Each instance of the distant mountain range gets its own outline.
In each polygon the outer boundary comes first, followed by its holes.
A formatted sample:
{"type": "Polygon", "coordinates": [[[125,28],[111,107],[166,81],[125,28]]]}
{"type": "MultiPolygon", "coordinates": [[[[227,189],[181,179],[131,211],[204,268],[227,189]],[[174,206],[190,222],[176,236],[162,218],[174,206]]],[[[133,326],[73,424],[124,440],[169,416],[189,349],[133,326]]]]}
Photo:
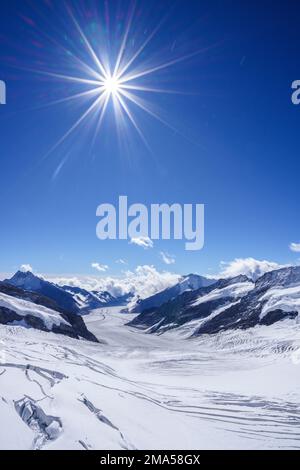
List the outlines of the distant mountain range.
{"type": "Polygon", "coordinates": [[[264,274],[254,282],[245,276],[240,276],[229,279],[222,279],[208,286],[185,292],[158,306],[153,306],[144,310],[131,321],[128,325],[145,330],[149,333],[162,333],[168,330],[178,328],[190,322],[191,326],[191,336],[198,336],[202,334],[212,334],[231,329],[245,329],[259,325],[270,325],[285,318],[296,319],[300,310],[300,267],[287,267],[264,274]]]}
{"type": "Polygon", "coordinates": [[[0,283],[0,324],[28,327],[51,332],[63,334],[76,338],[84,338],[91,341],[97,341],[94,335],[89,332],[81,316],[93,310],[107,306],[118,306],[126,305],[132,294],[125,295],[117,298],[106,292],[90,292],[82,288],[70,286],[60,286],[46,280],[29,272],[18,271],[11,279],[7,279],[0,283]]]}
{"type": "Polygon", "coordinates": [[[108,292],[89,291],[78,287],[64,285],[60,286],[28,272],[19,271],[10,279],[0,282],[0,324],[17,325],[64,334],[76,338],[83,338],[93,341],[97,340],[87,329],[82,316],[87,314],[92,310],[105,307],[130,305],[130,312],[138,314],[127,325],[152,333],[162,334],[167,331],[184,327],[191,337],[206,334],[212,334],[231,329],[245,329],[261,325],[270,325],[281,320],[297,318],[300,310],[300,267],[287,267],[266,273],[254,281],[243,275],[225,279],[209,279],[202,276],[191,274],[182,277],[178,283],[145,299],[139,299],[132,308],[129,302],[133,300],[133,292],[120,297],[114,297],[108,292]]]}
{"type": "Polygon", "coordinates": [[[6,284],[21,288],[21,289],[38,293],[52,300],[61,308],[72,313],[79,314],[84,314],[94,309],[110,306],[126,305],[129,296],[113,297],[109,292],[103,291],[105,292],[88,291],[83,288],[65,285],[63,287],[35,275],[31,272],[26,272],[18,271],[11,279],[7,279],[3,281],[6,284]]]}

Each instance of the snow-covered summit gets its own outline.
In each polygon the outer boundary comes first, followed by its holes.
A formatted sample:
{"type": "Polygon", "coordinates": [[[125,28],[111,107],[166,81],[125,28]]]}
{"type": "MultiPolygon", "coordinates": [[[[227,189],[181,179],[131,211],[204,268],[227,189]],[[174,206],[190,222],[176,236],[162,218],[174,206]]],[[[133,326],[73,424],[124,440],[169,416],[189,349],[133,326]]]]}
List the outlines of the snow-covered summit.
{"type": "Polygon", "coordinates": [[[191,274],[183,276],[178,283],[153,295],[145,299],[141,299],[131,308],[131,312],[138,313],[142,312],[147,309],[159,307],[165,303],[184,293],[184,292],[197,290],[202,287],[206,287],[214,284],[216,280],[207,278],[196,274],[191,274]]]}
{"type": "Polygon", "coordinates": [[[11,279],[6,279],[4,282],[14,286],[19,287],[25,290],[34,291],[39,290],[42,288],[42,284],[44,281],[43,279],[35,275],[30,271],[22,271],[20,270],[15,273],[11,279]]]}
{"type": "Polygon", "coordinates": [[[207,287],[203,287],[194,291],[186,291],[177,295],[158,306],[153,306],[144,310],[129,324],[151,332],[161,332],[179,327],[186,323],[199,321],[193,335],[212,334],[231,329],[247,329],[259,325],[269,325],[288,318],[294,321],[300,311],[300,266],[278,269],[264,274],[254,282],[242,275],[232,278],[223,279],[207,287]]]}
{"type": "Polygon", "coordinates": [[[84,314],[94,309],[106,306],[121,305],[124,300],[123,297],[120,299],[114,297],[108,292],[101,292],[91,291],[78,287],[66,285],[58,285],[32,273],[31,271],[18,271],[13,277],[4,281],[4,283],[21,288],[24,290],[39,293],[52,300],[61,308],[75,314],[84,314]]]}
{"type": "Polygon", "coordinates": [[[300,266],[291,266],[272,271],[266,273],[257,280],[255,285],[256,289],[261,289],[270,288],[276,286],[280,286],[285,287],[300,284],[300,266]]]}

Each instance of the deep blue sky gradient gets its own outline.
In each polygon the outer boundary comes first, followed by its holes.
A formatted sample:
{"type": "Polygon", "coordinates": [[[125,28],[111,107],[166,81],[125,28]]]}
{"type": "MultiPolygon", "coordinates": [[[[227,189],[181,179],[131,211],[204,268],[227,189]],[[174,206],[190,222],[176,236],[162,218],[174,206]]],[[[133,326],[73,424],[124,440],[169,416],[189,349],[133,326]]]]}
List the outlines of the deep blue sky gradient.
{"type": "MultiPolygon", "coordinates": [[[[160,53],[167,61],[171,43],[182,44],[183,53],[200,46],[209,50],[159,74],[157,80],[172,88],[196,93],[192,95],[163,95],[150,97],[182,133],[175,133],[141,112],[135,114],[152,148],[152,156],[131,128],[128,149],[118,147],[110,109],[96,147],[91,150],[89,129],[85,126],[46,159],[42,158],[80,114],[83,107],[66,105],[38,109],[41,105],[72,92],[73,86],[24,71],[22,67],[48,67],[59,72],[66,60],[61,58],[56,46],[39,34],[39,30],[58,41],[65,37],[73,37],[70,22],[64,19],[60,0],[52,2],[7,0],[1,2],[0,27],[0,78],[7,82],[7,106],[0,106],[0,175],[1,219],[0,272],[14,271],[21,263],[30,263],[38,272],[59,273],[91,273],[90,263],[96,261],[109,265],[111,274],[123,268],[114,262],[121,257],[129,261],[128,269],[140,264],[153,264],[160,269],[166,268],[159,257],[159,251],[166,251],[176,256],[176,264],[170,268],[177,272],[216,272],[220,261],[249,256],[286,263],[296,261],[298,255],[289,251],[289,242],[300,242],[299,199],[299,150],[300,108],[291,104],[291,82],[300,78],[300,6],[293,1],[202,1],[198,0],[172,1],[145,0],[140,2],[140,30],[151,29],[162,15],[169,10],[169,19],[145,52],[144,60],[160,53]],[[128,195],[130,203],[204,203],[206,207],[205,248],[198,252],[185,252],[183,242],[156,242],[153,250],[145,250],[122,241],[101,242],[96,237],[96,207],[103,202],[115,203],[120,194],[128,195]],[[56,178],[52,176],[67,154],[67,160],[56,178]]],[[[126,10],[128,3],[111,1],[110,11],[126,10]]],[[[87,19],[84,28],[94,19],[87,19]]]]}

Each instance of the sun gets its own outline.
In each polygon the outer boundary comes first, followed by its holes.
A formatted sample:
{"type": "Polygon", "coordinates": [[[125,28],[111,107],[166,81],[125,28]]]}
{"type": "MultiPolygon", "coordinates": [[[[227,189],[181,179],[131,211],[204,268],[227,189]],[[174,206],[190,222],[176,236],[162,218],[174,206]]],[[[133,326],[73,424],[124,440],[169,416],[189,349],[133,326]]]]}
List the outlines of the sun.
{"type": "MultiPolygon", "coordinates": [[[[76,120],[46,154],[44,158],[48,156],[73,134],[83,123],[88,121],[93,127],[92,147],[94,145],[108,110],[113,110],[119,137],[129,129],[127,123],[131,124],[147,148],[151,152],[151,148],[145,136],[135,115],[138,109],[165,126],[173,132],[180,132],[162,116],[153,99],[149,101],[145,95],[153,94],[186,93],[163,87],[153,86],[150,80],[153,75],[200,54],[204,49],[198,49],[184,55],[179,54],[171,48],[169,60],[164,60],[164,56],[155,56],[155,60],[145,61],[144,57],[147,46],[162,26],[163,20],[146,36],[135,35],[132,24],[137,15],[134,1],[124,25],[124,30],[120,44],[118,42],[115,53],[109,55],[114,48],[114,38],[107,36],[102,48],[97,48],[81,27],[72,9],[66,5],[68,14],[80,39],[80,54],[71,52],[65,46],[61,47],[72,59],[71,73],[63,73],[43,70],[30,70],[51,77],[82,86],[82,91],[67,96],[50,104],[69,102],[89,103],[76,120]],[[72,75],[75,68],[76,74],[72,75]],[[108,106],[111,101],[112,107],[108,106]]],[[[107,31],[109,27],[101,28],[99,22],[99,30],[107,31]]]]}
{"type": "Polygon", "coordinates": [[[117,94],[121,92],[122,86],[121,88],[121,83],[117,76],[112,75],[108,75],[103,82],[103,86],[105,91],[108,95],[115,95],[113,96],[119,95],[117,94]]]}

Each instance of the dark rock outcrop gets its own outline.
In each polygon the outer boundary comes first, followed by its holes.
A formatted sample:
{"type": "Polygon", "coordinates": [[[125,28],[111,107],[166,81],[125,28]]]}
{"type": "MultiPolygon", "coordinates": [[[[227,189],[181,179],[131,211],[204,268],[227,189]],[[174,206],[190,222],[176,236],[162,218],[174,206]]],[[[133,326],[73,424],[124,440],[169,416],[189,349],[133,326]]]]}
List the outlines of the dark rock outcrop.
{"type": "Polygon", "coordinates": [[[277,307],[264,309],[268,302],[270,296],[275,295],[273,290],[298,286],[300,291],[300,266],[283,268],[266,273],[256,280],[251,289],[234,290],[235,285],[245,282],[252,282],[245,276],[239,276],[235,278],[219,280],[213,285],[184,293],[158,307],[146,309],[129,323],[130,326],[146,330],[150,333],[158,332],[162,333],[167,330],[178,327],[193,320],[204,320],[199,322],[199,327],[194,331],[193,336],[204,334],[212,334],[231,329],[245,329],[260,325],[270,325],[287,318],[293,319],[298,316],[298,310],[292,306],[288,308],[281,309],[277,307]],[[201,301],[201,297],[211,294],[206,300],[201,301]],[[223,289],[231,285],[232,289],[223,289]],[[218,294],[222,288],[222,295],[218,294]]]}
{"type": "Polygon", "coordinates": [[[62,321],[57,325],[53,324],[51,331],[43,320],[33,314],[21,315],[10,308],[0,306],[0,324],[12,324],[15,322],[19,323],[25,326],[45,331],[50,331],[69,336],[73,338],[83,338],[95,342],[99,342],[91,332],[89,332],[83,320],[80,316],[74,314],[63,309],[51,299],[33,292],[25,291],[21,289],[4,283],[0,283],[0,291],[6,295],[32,303],[32,309],[34,313],[34,305],[40,305],[56,312],[61,319],[65,320],[68,324],[62,321]]]}
{"type": "Polygon", "coordinates": [[[185,292],[157,308],[146,309],[128,324],[141,329],[146,329],[150,328],[150,332],[154,332],[158,331],[162,332],[169,329],[175,328],[195,319],[202,319],[208,317],[214,310],[231,302],[237,299],[228,295],[217,298],[208,302],[201,303],[201,305],[193,305],[197,300],[214,291],[220,290],[235,284],[251,282],[246,276],[240,276],[230,279],[224,279],[217,281],[213,284],[196,290],[185,292]]]}
{"type": "Polygon", "coordinates": [[[193,274],[188,275],[183,277],[176,285],[170,287],[147,298],[139,300],[136,304],[131,310],[132,313],[140,313],[146,310],[157,308],[175,298],[181,294],[188,291],[194,291],[200,289],[198,288],[207,287],[214,284],[216,280],[193,274]]]}

